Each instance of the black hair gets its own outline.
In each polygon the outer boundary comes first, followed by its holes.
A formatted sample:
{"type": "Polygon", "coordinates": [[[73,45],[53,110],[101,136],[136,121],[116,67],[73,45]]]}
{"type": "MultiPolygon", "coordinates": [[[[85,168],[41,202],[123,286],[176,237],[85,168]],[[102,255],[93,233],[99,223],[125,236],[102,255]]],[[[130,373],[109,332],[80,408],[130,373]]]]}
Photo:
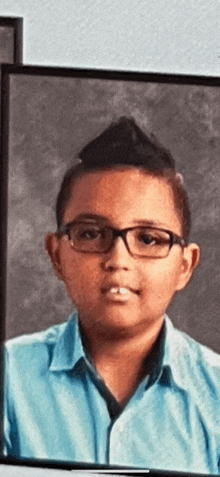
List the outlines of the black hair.
{"type": "Polygon", "coordinates": [[[170,152],[162,146],[161,146],[153,135],[149,137],[140,129],[132,118],[121,117],[117,122],[113,123],[97,137],[86,145],[81,151],[78,156],[81,162],[70,167],[64,176],[57,199],[56,208],[57,229],[63,224],[63,218],[67,204],[70,198],[73,184],[78,177],[90,172],[110,170],[122,166],[137,167],[150,175],[163,178],[170,184],[173,192],[175,205],[181,220],[183,237],[187,241],[190,230],[190,212],[187,194],[175,169],[175,162],[170,152]]]}

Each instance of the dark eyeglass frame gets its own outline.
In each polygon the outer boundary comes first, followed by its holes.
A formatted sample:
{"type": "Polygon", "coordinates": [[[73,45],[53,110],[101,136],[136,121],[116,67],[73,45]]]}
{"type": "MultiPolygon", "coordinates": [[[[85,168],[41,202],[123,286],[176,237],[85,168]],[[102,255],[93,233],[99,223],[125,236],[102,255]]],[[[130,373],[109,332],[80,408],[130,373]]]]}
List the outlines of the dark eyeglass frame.
{"type": "Polygon", "coordinates": [[[167,233],[170,237],[170,241],[168,251],[166,256],[162,257],[152,257],[155,258],[166,258],[169,254],[171,249],[175,244],[180,245],[182,249],[188,245],[185,239],[169,230],[157,227],[151,226],[145,225],[147,226],[141,226],[130,227],[123,229],[117,229],[110,226],[98,223],[86,222],[86,220],[74,220],[63,225],[59,228],[57,233],[58,237],[65,235],[67,235],[70,242],[72,248],[77,251],[81,253],[98,254],[102,254],[107,253],[111,250],[117,237],[121,237],[123,240],[127,249],[131,256],[147,257],[151,258],[146,255],[133,254],[130,250],[127,240],[127,233],[132,230],[139,229],[149,229],[156,230],[167,233]],[[98,227],[112,231],[112,239],[110,245],[107,250],[103,251],[95,251],[81,250],[74,246],[71,239],[70,234],[70,230],[72,225],[78,225],[80,224],[97,225],[98,227]]]}

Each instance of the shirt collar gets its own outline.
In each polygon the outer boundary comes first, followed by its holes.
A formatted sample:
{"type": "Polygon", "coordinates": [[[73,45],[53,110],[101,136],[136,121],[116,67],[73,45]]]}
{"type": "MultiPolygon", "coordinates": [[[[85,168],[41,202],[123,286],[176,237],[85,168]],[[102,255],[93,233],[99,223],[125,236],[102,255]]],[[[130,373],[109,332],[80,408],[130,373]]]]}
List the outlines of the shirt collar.
{"type": "Polygon", "coordinates": [[[81,358],[85,358],[85,353],[83,347],[79,328],[78,313],[74,311],[70,316],[68,320],[64,329],[60,335],[54,347],[52,359],[51,364],[49,368],[52,371],[67,371],[73,369],[74,367],[81,358]]]}
{"type": "Polygon", "coordinates": [[[172,380],[175,382],[178,387],[186,389],[188,381],[188,374],[187,370],[192,367],[190,358],[192,351],[185,334],[176,329],[167,315],[165,315],[164,320],[163,327],[160,334],[159,341],[155,355],[149,357],[153,359],[154,366],[149,376],[149,379],[146,386],[146,389],[155,382],[160,382],[166,385],[170,385],[172,380]]]}
{"type": "MultiPolygon", "coordinates": [[[[151,374],[152,383],[154,382],[165,376],[166,376],[166,381],[172,377],[177,384],[182,388],[187,382],[187,378],[184,371],[187,357],[189,356],[189,346],[182,333],[175,329],[170,319],[165,314],[165,325],[160,342],[158,359],[155,367],[151,374]]],[[[54,347],[52,359],[49,369],[52,371],[65,371],[72,370],[80,359],[87,360],[83,347],[79,326],[78,313],[76,312],[71,314],[54,347]]]]}
{"type": "Polygon", "coordinates": [[[170,380],[172,378],[178,387],[185,389],[188,387],[189,375],[189,368],[192,372],[192,365],[191,360],[192,350],[189,342],[185,334],[174,327],[170,319],[165,314],[165,323],[166,333],[164,350],[163,363],[163,371],[170,380]]]}

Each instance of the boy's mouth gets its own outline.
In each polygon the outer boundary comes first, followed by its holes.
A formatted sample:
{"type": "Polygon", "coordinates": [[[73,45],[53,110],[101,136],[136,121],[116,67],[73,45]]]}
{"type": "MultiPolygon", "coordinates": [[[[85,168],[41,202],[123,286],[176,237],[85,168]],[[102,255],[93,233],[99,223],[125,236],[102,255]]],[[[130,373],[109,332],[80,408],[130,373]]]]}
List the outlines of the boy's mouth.
{"type": "Polygon", "coordinates": [[[139,295],[140,294],[139,290],[134,289],[129,286],[121,286],[117,285],[113,284],[115,285],[110,285],[102,288],[102,293],[104,293],[107,297],[111,298],[122,298],[126,299],[135,294],[135,295],[139,295]]]}
{"type": "Polygon", "coordinates": [[[117,287],[111,287],[108,291],[108,292],[113,294],[128,295],[130,292],[131,291],[127,288],[117,287]]]}

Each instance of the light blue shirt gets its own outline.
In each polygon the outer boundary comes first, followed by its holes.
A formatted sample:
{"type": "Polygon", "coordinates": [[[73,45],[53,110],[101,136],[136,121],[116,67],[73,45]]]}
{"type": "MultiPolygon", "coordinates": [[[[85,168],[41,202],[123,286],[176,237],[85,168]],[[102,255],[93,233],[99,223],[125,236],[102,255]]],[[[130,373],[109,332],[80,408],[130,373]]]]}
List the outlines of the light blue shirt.
{"type": "Polygon", "coordinates": [[[165,317],[165,337],[163,354],[159,368],[143,380],[123,410],[115,419],[111,419],[106,401],[97,384],[94,374],[84,352],[80,335],[76,313],[65,323],[53,327],[46,331],[13,339],[7,343],[5,415],[5,430],[6,454],[23,457],[128,466],[215,474],[219,473],[220,445],[220,356],[174,328],[168,317],[165,317]]]}

